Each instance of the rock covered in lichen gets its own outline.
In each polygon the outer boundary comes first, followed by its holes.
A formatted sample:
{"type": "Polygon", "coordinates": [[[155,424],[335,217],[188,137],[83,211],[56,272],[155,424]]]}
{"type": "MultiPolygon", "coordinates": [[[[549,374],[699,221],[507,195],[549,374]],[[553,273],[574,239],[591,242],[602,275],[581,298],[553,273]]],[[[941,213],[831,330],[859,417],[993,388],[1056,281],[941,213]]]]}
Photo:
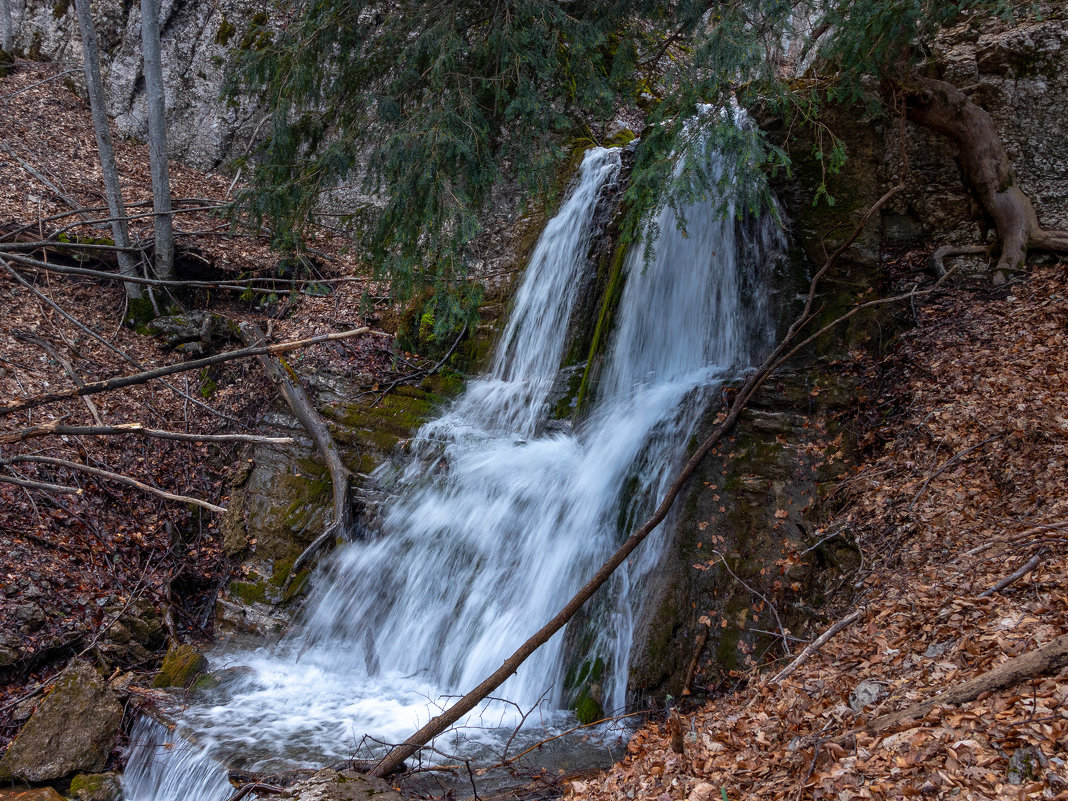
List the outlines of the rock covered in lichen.
{"type": "Polygon", "coordinates": [[[122,796],[122,790],[118,773],[111,772],[95,774],[78,774],[71,782],[69,790],[69,796],[77,801],[118,801],[122,796]]]}
{"type": "Polygon", "coordinates": [[[47,695],[11,744],[0,762],[0,777],[14,778],[32,782],[48,782],[81,772],[89,773],[98,772],[104,768],[118,733],[124,709],[99,674],[88,664],[80,660],[74,662],[60,675],[51,692],[47,695]]]}

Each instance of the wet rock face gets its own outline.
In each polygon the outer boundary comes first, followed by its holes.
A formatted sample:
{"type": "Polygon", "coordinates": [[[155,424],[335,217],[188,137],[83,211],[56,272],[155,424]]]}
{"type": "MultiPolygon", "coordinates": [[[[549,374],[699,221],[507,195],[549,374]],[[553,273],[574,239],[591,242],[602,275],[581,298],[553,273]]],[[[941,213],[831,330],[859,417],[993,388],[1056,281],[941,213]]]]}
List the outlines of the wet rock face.
{"type": "MultiPolygon", "coordinates": [[[[267,4],[256,0],[223,0],[217,3],[193,3],[182,0],[163,0],[161,17],[162,59],[167,106],[168,150],[171,157],[208,170],[243,153],[262,116],[248,104],[223,102],[219,98],[226,76],[226,64],[231,48],[252,45],[245,40],[254,17],[266,11],[267,4]]],[[[140,4],[111,0],[93,3],[94,20],[101,50],[102,68],[109,110],[122,134],[144,140],[147,135],[147,114],[141,55],[140,4]]],[[[26,57],[55,61],[75,71],[68,76],[78,87],[84,84],[81,68],[82,49],[71,0],[12,0],[16,52],[26,57]]]]}
{"type": "Polygon", "coordinates": [[[75,661],[60,676],[55,685],[9,747],[0,762],[0,776],[32,782],[46,782],[61,779],[75,773],[96,773],[104,768],[117,736],[123,713],[121,705],[100,676],[87,662],[75,661]]]}
{"type": "MultiPolygon", "coordinates": [[[[856,566],[857,554],[846,533],[820,531],[820,503],[849,459],[849,437],[833,417],[850,403],[852,382],[815,368],[779,373],[759,391],[725,442],[705,459],[669,521],[673,539],[657,585],[650,588],[646,609],[636,634],[628,687],[635,702],[659,702],[665,695],[680,696],[689,677],[694,692],[712,687],[732,670],[752,667],[768,649],[782,648],[781,632],[800,637],[824,594],[856,566]]],[[[699,441],[715,423],[716,409],[711,409],[698,434],[699,441]]]]}

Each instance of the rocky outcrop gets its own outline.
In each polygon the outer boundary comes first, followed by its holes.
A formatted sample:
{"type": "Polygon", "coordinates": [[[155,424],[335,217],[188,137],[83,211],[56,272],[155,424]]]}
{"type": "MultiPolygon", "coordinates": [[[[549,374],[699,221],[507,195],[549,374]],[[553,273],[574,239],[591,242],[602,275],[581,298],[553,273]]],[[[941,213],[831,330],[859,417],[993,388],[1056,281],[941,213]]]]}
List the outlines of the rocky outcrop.
{"type": "Polygon", "coordinates": [[[207,669],[207,659],[190,644],[174,644],[168,650],[165,656],[160,670],[153,682],[153,687],[160,688],[188,688],[198,676],[207,669]]]}
{"type": "Polygon", "coordinates": [[[104,768],[117,737],[123,714],[122,706],[93,667],[83,661],[75,661],[60,675],[54,687],[16,737],[0,761],[0,777],[14,778],[32,782],[50,782],[78,773],[96,773],[104,768]]]}
{"type": "MultiPolygon", "coordinates": [[[[224,0],[214,3],[197,3],[186,0],[163,0],[161,20],[162,56],[170,156],[209,171],[244,153],[264,116],[251,104],[220,100],[227,73],[227,61],[231,48],[255,46],[255,33],[249,34],[254,22],[266,21],[270,6],[261,0],[224,0]]],[[[147,137],[147,114],[140,44],[140,4],[110,0],[93,3],[94,19],[102,53],[101,60],[109,111],[121,133],[141,140],[147,137]]],[[[81,45],[72,0],[12,0],[16,52],[26,57],[54,61],[72,70],[68,78],[77,86],[83,86],[81,45]]]]}
{"type": "MultiPolygon", "coordinates": [[[[992,116],[1015,170],[1017,181],[1034,206],[1040,223],[1047,228],[1068,229],[1068,159],[1068,130],[1051,122],[1068,118],[1068,15],[1063,6],[1041,9],[1041,18],[1010,23],[998,18],[976,19],[944,33],[935,43],[934,54],[943,78],[958,87],[992,116]]],[[[891,244],[908,244],[925,238],[938,244],[986,244],[991,235],[968,188],[963,184],[954,145],[944,138],[911,123],[905,127],[904,152],[908,159],[908,171],[903,170],[901,139],[896,131],[886,131],[883,158],[888,181],[892,182],[905,173],[907,189],[884,210],[884,231],[891,244]]]]}

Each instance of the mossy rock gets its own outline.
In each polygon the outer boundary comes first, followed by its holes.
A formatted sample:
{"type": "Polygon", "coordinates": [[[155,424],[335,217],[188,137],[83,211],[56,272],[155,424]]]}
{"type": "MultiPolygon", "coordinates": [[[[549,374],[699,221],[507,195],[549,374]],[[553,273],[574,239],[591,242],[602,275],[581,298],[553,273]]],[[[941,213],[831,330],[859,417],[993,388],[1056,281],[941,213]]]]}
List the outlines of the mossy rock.
{"type": "Polygon", "coordinates": [[[187,688],[192,684],[195,678],[206,670],[207,662],[204,656],[191,645],[187,644],[171,645],[164,658],[160,671],[153,682],[153,687],[158,688],[178,687],[187,688]]]}
{"type": "Polygon", "coordinates": [[[247,604],[260,603],[267,603],[266,590],[266,582],[262,581],[235,581],[231,582],[228,588],[230,595],[247,604]]]}
{"type": "Polygon", "coordinates": [[[118,774],[113,772],[94,774],[78,774],[71,782],[69,790],[69,796],[77,801],[118,801],[122,796],[122,790],[118,774]]]}
{"type": "Polygon", "coordinates": [[[601,703],[588,694],[582,694],[575,703],[573,708],[580,724],[584,725],[588,725],[604,718],[604,711],[601,703]]]}
{"type": "Polygon", "coordinates": [[[98,772],[104,768],[113,745],[118,735],[124,709],[95,669],[86,662],[75,660],[57,679],[53,688],[15,738],[0,761],[0,777],[15,778],[35,783],[55,781],[80,772],[98,772]]]}

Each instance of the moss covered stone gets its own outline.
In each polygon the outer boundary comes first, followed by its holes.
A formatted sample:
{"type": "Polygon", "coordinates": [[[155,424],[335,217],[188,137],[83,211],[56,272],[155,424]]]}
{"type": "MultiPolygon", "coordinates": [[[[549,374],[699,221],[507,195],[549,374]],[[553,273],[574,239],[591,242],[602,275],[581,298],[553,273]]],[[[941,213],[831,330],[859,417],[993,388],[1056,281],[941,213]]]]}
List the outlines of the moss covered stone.
{"type": "Polygon", "coordinates": [[[604,711],[601,703],[589,695],[584,693],[575,703],[573,708],[578,719],[581,724],[585,725],[604,719],[604,711]]]}
{"type": "Polygon", "coordinates": [[[171,645],[164,658],[160,671],[153,682],[153,686],[157,688],[178,687],[185,688],[189,687],[197,676],[204,672],[207,666],[207,662],[204,656],[191,645],[187,644],[171,645]]]}
{"type": "Polygon", "coordinates": [[[118,773],[109,772],[96,774],[80,774],[74,777],[70,784],[69,793],[70,797],[79,801],[117,801],[123,796],[118,773]]]}

